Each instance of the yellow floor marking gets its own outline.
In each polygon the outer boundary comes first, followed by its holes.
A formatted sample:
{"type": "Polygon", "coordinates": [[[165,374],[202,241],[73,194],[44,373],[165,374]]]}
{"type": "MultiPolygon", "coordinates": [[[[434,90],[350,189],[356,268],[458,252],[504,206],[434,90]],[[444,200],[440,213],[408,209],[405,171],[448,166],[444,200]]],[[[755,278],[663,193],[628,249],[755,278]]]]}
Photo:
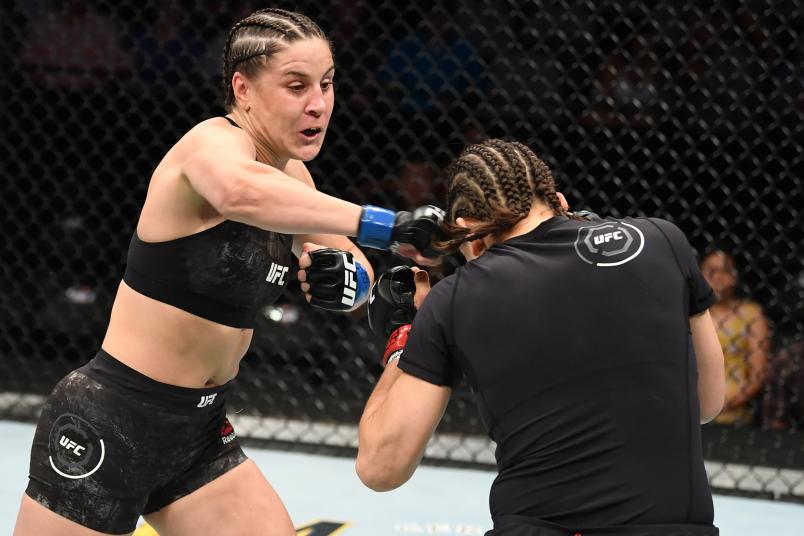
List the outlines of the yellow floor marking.
{"type": "Polygon", "coordinates": [[[132,536],[158,536],[158,533],[151,527],[146,523],[136,529],[132,536]]]}

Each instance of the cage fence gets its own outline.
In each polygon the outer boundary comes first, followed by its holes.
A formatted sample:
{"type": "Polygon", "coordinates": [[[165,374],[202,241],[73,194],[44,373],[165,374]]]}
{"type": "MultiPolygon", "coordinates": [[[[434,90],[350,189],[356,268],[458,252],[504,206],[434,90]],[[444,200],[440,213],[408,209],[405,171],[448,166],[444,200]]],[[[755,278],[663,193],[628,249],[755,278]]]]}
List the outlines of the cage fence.
{"type": "MultiPolygon", "coordinates": [[[[659,2],[438,1],[277,1],[276,6],[300,10],[320,23],[332,40],[337,67],[337,104],[323,151],[309,166],[319,189],[349,200],[403,209],[425,203],[444,204],[443,166],[467,144],[489,137],[516,139],[530,145],[550,166],[573,206],[616,217],[648,215],[669,219],[684,229],[703,262],[710,249],[728,251],[739,303],[753,308],[735,310],[721,330],[733,398],[750,389],[750,398],[721,422],[704,426],[704,448],[711,484],[719,491],[804,501],[804,414],[802,224],[804,205],[802,130],[804,107],[804,6],[794,0],[659,2]],[[750,358],[741,338],[764,322],[768,327],[759,357],[750,358]],[[751,381],[753,361],[765,362],[760,386],[751,381]]],[[[195,122],[223,113],[219,63],[227,30],[236,20],[265,5],[254,1],[48,1],[6,2],[2,19],[0,150],[2,157],[0,255],[0,418],[32,420],[57,379],[88,360],[99,347],[150,175],[164,152],[195,122]]],[[[360,413],[380,371],[381,342],[371,337],[363,310],[338,315],[308,307],[293,281],[283,298],[262,310],[251,348],[243,362],[231,406],[239,434],[281,445],[354,449],[360,413]]],[[[430,461],[493,466],[493,445],[486,438],[468,387],[458,387],[426,456],[430,461]]],[[[369,253],[377,271],[404,261],[386,253],[369,253]]],[[[450,273],[461,261],[450,257],[434,278],[450,273]]]]}

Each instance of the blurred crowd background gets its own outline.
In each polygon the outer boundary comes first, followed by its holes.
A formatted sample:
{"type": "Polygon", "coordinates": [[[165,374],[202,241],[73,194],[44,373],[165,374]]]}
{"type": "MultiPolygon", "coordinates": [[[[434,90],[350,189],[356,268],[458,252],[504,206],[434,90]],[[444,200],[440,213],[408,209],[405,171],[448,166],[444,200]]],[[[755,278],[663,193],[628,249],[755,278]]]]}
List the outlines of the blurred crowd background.
{"type": "MultiPolygon", "coordinates": [[[[189,0],[20,0],[4,3],[1,21],[0,194],[0,389],[0,417],[31,420],[38,409],[29,396],[46,394],[63,374],[90,359],[99,346],[150,175],[165,151],[194,123],[222,113],[221,52],[230,26],[256,9],[272,6],[299,10],[316,20],[332,39],[337,67],[335,111],[323,150],[309,166],[320,189],[352,201],[403,209],[426,203],[445,205],[442,169],[466,144],[490,137],[514,138],[531,146],[550,166],[573,207],[609,216],[658,216],[673,221],[686,232],[719,299],[712,310],[727,360],[727,407],[715,424],[704,426],[705,454],[728,476],[731,465],[748,469],[729,480],[738,491],[804,501],[804,273],[802,269],[804,194],[804,6],[794,0],[640,1],[564,2],[498,0],[390,1],[351,0],[278,2],[189,0]]],[[[294,281],[284,297],[262,313],[252,348],[243,363],[233,409],[256,416],[265,436],[304,446],[311,439],[269,419],[355,424],[379,370],[382,342],[371,337],[362,309],[345,316],[314,310],[304,302],[294,281]]],[[[440,431],[467,438],[441,450],[443,459],[483,464],[489,459],[467,447],[470,437],[483,434],[468,388],[457,389],[440,431]]],[[[376,270],[405,262],[387,253],[370,252],[376,270]]],[[[463,260],[450,256],[433,279],[451,273],[463,260]]]]}

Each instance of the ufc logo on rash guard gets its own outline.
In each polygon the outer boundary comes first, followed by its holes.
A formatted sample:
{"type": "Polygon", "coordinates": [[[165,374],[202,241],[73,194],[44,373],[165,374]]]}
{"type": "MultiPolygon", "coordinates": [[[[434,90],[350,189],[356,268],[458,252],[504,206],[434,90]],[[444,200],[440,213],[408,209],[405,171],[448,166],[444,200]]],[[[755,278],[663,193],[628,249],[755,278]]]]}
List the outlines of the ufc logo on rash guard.
{"type": "Polygon", "coordinates": [[[342,253],[344,265],[344,285],[343,294],[341,302],[345,305],[350,307],[354,305],[356,297],[357,287],[357,269],[355,261],[350,262],[348,254],[342,253]]]}
{"type": "Polygon", "coordinates": [[[266,278],[266,282],[277,284],[281,286],[285,284],[284,277],[287,272],[289,267],[279,265],[275,263],[272,263],[268,276],[266,278]]]}
{"type": "Polygon", "coordinates": [[[59,441],[59,444],[64,447],[68,450],[72,450],[76,456],[81,456],[81,451],[86,450],[84,446],[78,444],[74,441],[63,435],[62,435],[59,441]]]}

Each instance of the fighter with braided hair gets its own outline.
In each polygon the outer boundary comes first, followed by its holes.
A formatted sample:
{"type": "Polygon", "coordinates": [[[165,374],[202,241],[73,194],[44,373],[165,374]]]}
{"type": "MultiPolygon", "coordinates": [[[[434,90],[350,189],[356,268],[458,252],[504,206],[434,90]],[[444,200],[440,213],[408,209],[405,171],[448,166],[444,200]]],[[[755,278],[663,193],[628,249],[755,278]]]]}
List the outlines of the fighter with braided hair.
{"type": "Polygon", "coordinates": [[[307,16],[279,9],[264,9],[241,20],[230,31],[223,54],[224,117],[211,118],[193,127],[167,152],[155,170],[128,253],[127,267],[115,299],[105,338],[95,358],[60,381],[45,404],[34,436],[29,480],[14,534],[20,536],[131,534],[141,514],[162,535],[296,535],[286,509],[256,465],[246,457],[226,416],[225,396],[251,341],[257,312],[281,296],[290,278],[291,254],[299,256],[303,292],[313,305],[336,311],[352,310],[365,301],[374,274],[359,246],[400,250],[420,262],[429,262],[431,234],[437,231],[442,213],[431,206],[408,213],[358,205],[318,192],[304,163],[319,154],[334,106],[334,66],[330,43],[319,27],[307,16]]]}
{"type": "Polygon", "coordinates": [[[379,491],[397,488],[410,478],[443,414],[456,379],[463,375],[472,389],[489,437],[496,442],[497,476],[491,488],[490,505],[494,536],[570,536],[579,534],[648,536],[715,535],[711,493],[704,469],[699,428],[718,414],[724,401],[724,359],[708,309],[715,297],[699,270],[685,235],[674,225],[658,218],[588,219],[571,215],[547,165],[522,143],[490,140],[468,147],[448,168],[449,191],[443,250],[459,249],[469,262],[431,288],[424,270],[397,267],[380,275],[370,291],[368,319],[373,331],[388,342],[382,359],[385,369],[366,405],[360,424],[356,471],[366,486],[379,491]]]}

